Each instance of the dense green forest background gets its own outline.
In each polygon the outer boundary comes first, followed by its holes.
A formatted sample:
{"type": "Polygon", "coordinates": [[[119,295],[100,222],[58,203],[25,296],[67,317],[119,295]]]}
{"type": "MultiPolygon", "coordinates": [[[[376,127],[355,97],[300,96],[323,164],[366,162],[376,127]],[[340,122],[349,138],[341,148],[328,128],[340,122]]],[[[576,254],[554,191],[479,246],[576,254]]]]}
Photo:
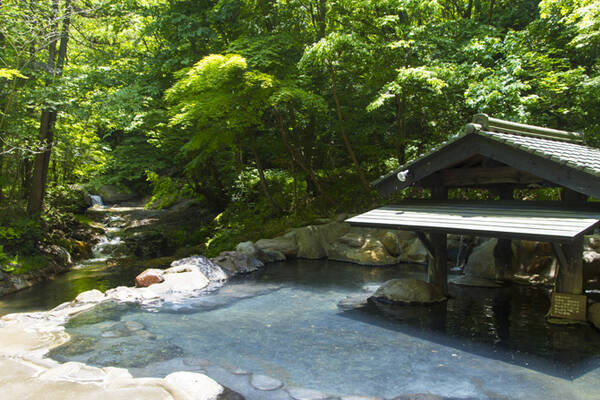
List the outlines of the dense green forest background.
{"type": "Polygon", "coordinates": [[[600,144],[600,2],[596,0],[204,0],[0,0],[0,258],[33,252],[72,222],[72,213],[80,212],[77,196],[82,187],[93,193],[108,183],[151,197],[149,207],[167,207],[184,198],[190,198],[217,217],[194,238],[205,242],[208,252],[228,247],[237,240],[266,236],[312,217],[357,210],[381,201],[368,188],[368,182],[460,132],[474,113],[584,133],[589,144],[600,144]]]}

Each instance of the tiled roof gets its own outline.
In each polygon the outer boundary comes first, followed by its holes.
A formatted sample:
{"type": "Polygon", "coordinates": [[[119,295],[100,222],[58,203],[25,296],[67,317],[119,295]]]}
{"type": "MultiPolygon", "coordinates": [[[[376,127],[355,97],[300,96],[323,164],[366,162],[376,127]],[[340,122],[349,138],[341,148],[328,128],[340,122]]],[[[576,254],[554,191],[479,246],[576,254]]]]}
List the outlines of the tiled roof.
{"type": "Polygon", "coordinates": [[[575,169],[600,177],[600,149],[578,144],[561,141],[503,133],[489,132],[480,130],[476,133],[483,136],[525,151],[529,153],[541,156],[575,169]]]}

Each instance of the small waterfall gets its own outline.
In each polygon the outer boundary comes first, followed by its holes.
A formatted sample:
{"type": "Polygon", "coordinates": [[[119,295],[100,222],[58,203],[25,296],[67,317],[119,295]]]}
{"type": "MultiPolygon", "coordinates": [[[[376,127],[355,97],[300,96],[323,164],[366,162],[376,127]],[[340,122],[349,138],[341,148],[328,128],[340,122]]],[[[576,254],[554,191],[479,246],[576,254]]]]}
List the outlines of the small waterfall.
{"type": "Polygon", "coordinates": [[[100,206],[104,206],[102,199],[102,197],[98,195],[89,195],[92,205],[92,206],[96,205],[100,206]]]}

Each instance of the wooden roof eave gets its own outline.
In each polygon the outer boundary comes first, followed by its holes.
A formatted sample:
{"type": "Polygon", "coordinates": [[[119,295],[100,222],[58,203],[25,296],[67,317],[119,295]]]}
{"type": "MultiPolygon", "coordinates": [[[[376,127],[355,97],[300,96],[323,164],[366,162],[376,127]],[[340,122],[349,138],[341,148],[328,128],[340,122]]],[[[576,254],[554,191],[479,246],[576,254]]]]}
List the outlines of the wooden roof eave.
{"type": "Polygon", "coordinates": [[[515,147],[494,139],[481,133],[471,131],[423,157],[405,165],[376,181],[372,184],[383,197],[412,185],[436,172],[456,164],[478,154],[501,162],[514,168],[530,173],[543,179],[595,198],[600,198],[600,178],[594,175],[537,154],[515,147]],[[397,176],[401,172],[405,172],[405,181],[400,181],[397,176]]]}

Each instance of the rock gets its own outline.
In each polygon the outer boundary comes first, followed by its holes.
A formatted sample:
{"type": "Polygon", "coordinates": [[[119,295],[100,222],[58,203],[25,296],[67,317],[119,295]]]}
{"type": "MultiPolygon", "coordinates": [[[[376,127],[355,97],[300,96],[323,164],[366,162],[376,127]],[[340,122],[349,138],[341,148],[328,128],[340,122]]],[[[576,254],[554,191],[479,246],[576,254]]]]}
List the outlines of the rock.
{"type": "Polygon", "coordinates": [[[154,334],[145,330],[138,330],[140,331],[135,331],[135,335],[141,337],[145,339],[154,340],[158,337],[154,334]]]}
{"type": "Polygon", "coordinates": [[[349,232],[339,238],[339,242],[348,246],[356,248],[359,248],[363,246],[365,240],[363,234],[360,232],[349,232]]]}
{"type": "Polygon", "coordinates": [[[497,243],[497,239],[486,240],[476,247],[474,249],[467,261],[464,268],[464,274],[480,278],[495,280],[497,278],[496,273],[494,253],[494,249],[497,243]]]}
{"type": "Polygon", "coordinates": [[[79,327],[77,326],[96,324],[105,321],[117,321],[128,309],[128,305],[115,301],[108,300],[98,304],[89,310],[82,312],[70,318],[66,326],[70,328],[79,327]]]}
{"type": "Polygon", "coordinates": [[[179,371],[170,374],[165,377],[165,381],[172,385],[185,394],[187,399],[192,400],[218,400],[221,394],[225,391],[224,387],[219,384],[207,376],[202,374],[184,371],[179,371]]]}
{"type": "Polygon", "coordinates": [[[171,262],[171,268],[165,270],[165,273],[171,273],[188,272],[192,270],[188,267],[195,267],[211,281],[221,282],[226,280],[228,276],[224,270],[209,259],[201,255],[199,256],[193,256],[171,262]]]}
{"type": "Polygon", "coordinates": [[[261,260],[266,263],[271,262],[285,261],[287,259],[285,255],[282,253],[278,251],[269,249],[266,249],[262,252],[266,255],[266,260],[261,260]]]}
{"type": "Polygon", "coordinates": [[[96,289],[92,289],[81,293],[75,298],[75,302],[82,303],[98,303],[106,299],[105,294],[100,291],[96,289]]]}
{"type": "Polygon", "coordinates": [[[143,259],[159,258],[171,254],[173,249],[172,249],[164,232],[153,229],[145,229],[147,230],[135,231],[127,230],[123,237],[123,242],[129,253],[143,259]]]}
{"type": "Polygon", "coordinates": [[[294,400],[325,400],[330,399],[330,396],[324,393],[315,390],[303,388],[295,387],[291,387],[286,390],[294,400]]]}
{"type": "Polygon", "coordinates": [[[444,301],[446,298],[436,286],[432,284],[423,281],[410,278],[393,279],[386,282],[373,294],[372,299],[397,303],[422,304],[427,304],[444,301]]]}
{"type": "Polygon", "coordinates": [[[158,269],[147,269],[135,277],[136,287],[147,287],[153,284],[164,282],[163,271],[158,269]]]}
{"type": "Polygon", "coordinates": [[[317,226],[312,225],[301,228],[298,228],[294,230],[296,234],[296,239],[298,246],[298,251],[297,256],[301,258],[314,259],[320,259],[326,257],[327,253],[323,245],[319,231],[317,226]]]}
{"type": "Polygon", "coordinates": [[[588,320],[598,329],[600,329],[600,303],[592,303],[588,308],[588,320]]]}
{"type": "Polygon", "coordinates": [[[430,394],[417,393],[419,394],[408,394],[399,396],[392,399],[393,400],[446,400],[447,398],[441,396],[430,394]]]}
{"type": "Polygon", "coordinates": [[[390,231],[386,231],[381,239],[381,241],[384,247],[391,256],[395,257],[400,256],[401,250],[398,238],[396,234],[390,231]]]}
{"type": "Polygon", "coordinates": [[[385,248],[385,246],[375,237],[369,234],[365,239],[363,245],[359,248],[351,247],[342,243],[336,243],[329,248],[328,255],[329,259],[355,263],[363,265],[392,265],[398,263],[398,258],[390,255],[385,248]]]}
{"type": "Polygon", "coordinates": [[[159,298],[165,301],[176,301],[181,298],[192,295],[196,291],[203,289],[208,285],[210,281],[201,271],[199,265],[187,264],[184,264],[166,269],[163,273],[164,281],[161,283],[155,284],[148,287],[139,289],[143,297],[147,299],[155,298],[159,298]]]}
{"type": "Polygon", "coordinates": [[[56,262],[60,265],[72,265],[72,259],[70,254],[68,250],[60,246],[56,245],[51,245],[47,248],[49,253],[56,262]]]}
{"type": "Polygon", "coordinates": [[[256,389],[263,391],[269,391],[276,390],[283,387],[283,383],[277,379],[263,375],[253,375],[250,381],[251,385],[256,389]]]}
{"type": "Polygon", "coordinates": [[[135,321],[126,321],[122,324],[124,324],[125,328],[131,332],[140,331],[138,330],[143,330],[145,327],[142,323],[135,321]]]}
{"type": "Polygon", "coordinates": [[[279,251],[268,249],[264,250],[257,247],[254,243],[249,241],[239,243],[236,247],[236,251],[247,255],[255,258],[261,261],[266,264],[271,262],[282,261],[286,259],[285,255],[279,251]]]}
{"type": "Polygon", "coordinates": [[[400,260],[406,262],[417,262],[421,263],[427,261],[428,256],[428,252],[424,246],[418,238],[415,237],[411,240],[400,241],[400,260]]]}
{"type": "Polygon", "coordinates": [[[112,185],[107,184],[107,185],[102,186],[98,193],[102,198],[104,202],[111,203],[125,201],[134,199],[137,195],[136,193],[128,189],[122,188],[112,185]]]}
{"type": "Polygon", "coordinates": [[[264,251],[270,250],[275,251],[281,253],[287,257],[296,257],[298,251],[298,247],[295,240],[294,236],[290,237],[278,237],[271,239],[262,239],[258,240],[255,244],[256,247],[264,251]]]}
{"type": "Polygon", "coordinates": [[[107,297],[113,300],[121,303],[134,302],[138,301],[144,297],[140,291],[133,288],[122,286],[120,286],[115,288],[107,290],[105,293],[107,297]]]}
{"type": "Polygon", "coordinates": [[[133,334],[127,337],[127,340],[103,341],[99,342],[92,355],[88,358],[86,362],[93,365],[106,366],[118,365],[125,368],[139,367],[143,367],[149,364],[160,362],[183,356],[183,349],[176,345],[164,341],[156,340],[149,340],[145,337],[133,334]]]}
{"type": "Polygon", "coordinates": [[[94,337],[78,335],[71,334],[69,341],[57,348],[53,349],[49,352],[49,356],[53,357],[55,352],[59,351],[62,356],[73,356],[86,353],[94,350],[95,346],[98,341],[98,339],[94,337]]]}
{"type": "Polygon", "coordinates": [[[220,255],[211,260],[228,271],[232,275],[244,274],[256,271],[265,266],[263,262],[253,257],[246,254],[235,251],[228,251],[218,254],[220,255]]]}

